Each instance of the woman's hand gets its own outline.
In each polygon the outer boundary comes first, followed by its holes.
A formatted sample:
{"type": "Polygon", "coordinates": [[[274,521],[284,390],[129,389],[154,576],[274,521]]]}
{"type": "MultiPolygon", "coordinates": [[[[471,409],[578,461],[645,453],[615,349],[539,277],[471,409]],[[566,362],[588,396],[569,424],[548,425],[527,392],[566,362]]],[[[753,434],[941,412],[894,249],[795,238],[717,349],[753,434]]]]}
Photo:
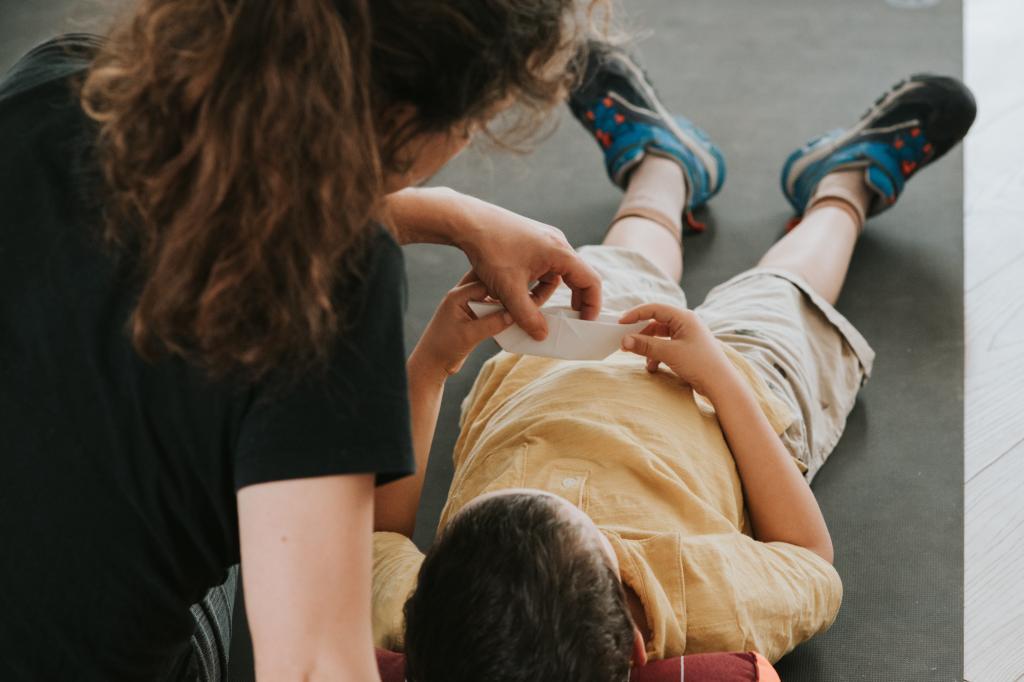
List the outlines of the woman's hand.
{"type": "Polygon", "coordinates": [[[652,322],[638,334],[626,336],[622,344],[623,349],[647,358],[647,370],[653,372],[662,363],[698,392],[712,400],[715,386],[721,383],[719,379],[726,376],[731,377],[736,370],[726,356],[720,345],[700,318],[692,311],[661,304],[647,304],[635,308],[625,313],[619,321],[625,324],[648,320],[652,322]]]}
{"type": "Polygon", "coordinates": [[[474,279],[472,273],[468,274],[444,297],[408,360],[410,369],[442,380],[459,371],[468,355],[480,342],[503,331],[512,324],[513,318],[506,312],[497,312],[478,319],[468,306],[468,301],[482,301],[487,298],[488,292],[484,284],[474,279]]]}
{"type": "Polygon", "coordinates": [[[467,195],[445,188],[409,188],[387,197],[387,212],[397,228],[401,243],[425,242],[455,245],[466,253],[477,279],[484,284],[489,294],[503,304],[517,324],[535,338],[542,339],[547,335],[546,323],[538,308],[549,298],[563,281],[572,291],[572,307],[580,312],[583,319],[595,319],[601,309],[601,281],[599,276],[572,248],[560,230],[467,195]],[[531,292],[529,287],[532,282],[538,282],[531,292]]]}
{"type": "Polygon", "coordinates": [[[467,208],[469,221],[457,244],[466,254],[478,279],[483,282],[492,296],[500,301],[511,314],[515,322],[534,338],[543,340],[547,333],[546,322],[538,309],[554,292],[562,281],[572,290],[572,308],[581,312],[581,319],[595,319],[601,309],[601,281],[599,275],[576,253],[560,230],[482,201],[468,198],[467,208]],[[538,282],[531,292],[528,287],[534,281],[538,282]]]}

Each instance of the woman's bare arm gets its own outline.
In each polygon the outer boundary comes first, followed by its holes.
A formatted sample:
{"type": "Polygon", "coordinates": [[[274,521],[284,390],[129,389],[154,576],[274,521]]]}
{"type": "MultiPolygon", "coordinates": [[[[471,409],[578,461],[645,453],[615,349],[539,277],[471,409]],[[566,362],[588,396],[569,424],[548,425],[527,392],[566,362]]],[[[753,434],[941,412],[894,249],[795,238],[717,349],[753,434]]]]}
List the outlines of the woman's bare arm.
{"type": "Polygon", "coordinates": [[[341,475],[263,483],[242,488],[237,494],[242,567],[248,619],[253,639],[256,680],[372,682],[379,679],[373,648],[371,617],[371,584],[373,497],[374,475],[341,475]]]}

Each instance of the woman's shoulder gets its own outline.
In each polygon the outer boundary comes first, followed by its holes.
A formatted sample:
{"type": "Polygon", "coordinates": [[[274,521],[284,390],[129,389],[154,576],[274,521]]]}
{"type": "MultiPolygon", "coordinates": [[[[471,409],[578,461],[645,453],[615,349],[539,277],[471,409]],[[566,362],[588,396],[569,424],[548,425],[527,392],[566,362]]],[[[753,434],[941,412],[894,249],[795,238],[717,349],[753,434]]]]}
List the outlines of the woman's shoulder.
{"type": "Polygon", "coordinates": [[[100,44],[100,39],[86,34],[71,34],[47,41],[27,53],[0,79],[0,147],[6,151],[0,161],[0,175],[26,178],[26,169],[46,166],[49,190],[38,187],[5,186],[4,193],[6,198],[29,191],[62,194],[65,184],[94,184],[94,165],[91,155],[91,131],[88,118],[82,109],[77,92],[76,79],[84,74],[100,44]]]}
{"type": "Polygon", "coordinates": [[[388,229],[376,222],[367,227],[368,233],[363,242],[363,254],[355,270],[357,275],[343,284],[337,295],[347,298],[354,296],[358,299],[371,302],[389,293],[395,294],[404,300],[407,294],[404,257],[402,248],[388,229]]]}
{"type": "Polygon", "coordinates": [[[402,249],[393,233],[382,224],[374,222],[368,227],[369,235],[367,241],[375,259],[403,262],[403,253],[402,249]]]}
{"type": "Polygon", "coordinates": [[[73,33],[59,36],[40,44],[21,57],[5,75],[0,83],[0,102],[5,104],[32,91],[56,84],[63,85],[68,78],[87,69],[92,60],[102,45],[102,39],[96,35],[81,33],[73,33]]]}

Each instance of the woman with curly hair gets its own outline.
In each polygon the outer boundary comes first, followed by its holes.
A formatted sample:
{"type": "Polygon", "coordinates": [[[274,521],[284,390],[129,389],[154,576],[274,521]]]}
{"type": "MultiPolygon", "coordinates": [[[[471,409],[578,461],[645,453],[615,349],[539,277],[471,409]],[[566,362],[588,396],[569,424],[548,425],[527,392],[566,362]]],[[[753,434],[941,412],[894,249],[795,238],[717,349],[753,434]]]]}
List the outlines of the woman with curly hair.
{"type": "Polygon", "coordinates": [[[5,435],[0,485],[1,580],[0,679],[213,680],[225,678],[236,565],[242,563],[259,679],[376,680],[370,617],[371,531],[401,529],[407,489],[419,487],[411,434],[409,396],[424,391],[413,351],[407,372],[402,336],[405,283],[400,243],[429,242],[459,246],[472,264],[473,296],[500,298],[511,314],[467,320],[482,339],[516,322],[540,338],[546,331],[537,307],[564,280],[586,318],[600,309],[600,280],[556,230],[450,190],[417,188],[514,101],[527,114],[526,127],[564,96],[587,16],[572,0],[137,0],[106,38],[66,35],[32,50],[0,83],[0,427],[5,435]]]}

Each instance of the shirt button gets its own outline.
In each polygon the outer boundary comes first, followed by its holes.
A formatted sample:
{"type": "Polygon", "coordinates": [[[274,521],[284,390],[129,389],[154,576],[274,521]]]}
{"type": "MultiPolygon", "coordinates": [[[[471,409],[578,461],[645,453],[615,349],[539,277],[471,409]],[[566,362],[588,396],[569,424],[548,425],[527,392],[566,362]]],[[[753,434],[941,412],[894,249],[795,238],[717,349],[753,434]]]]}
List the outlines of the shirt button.
{"type": "Polygon", "coordinates": [[[569,489],[574,487],[578,485],[578,479],[574,477],[568,477],[563,479],[562,484],[563,489],[569,489]]]}

